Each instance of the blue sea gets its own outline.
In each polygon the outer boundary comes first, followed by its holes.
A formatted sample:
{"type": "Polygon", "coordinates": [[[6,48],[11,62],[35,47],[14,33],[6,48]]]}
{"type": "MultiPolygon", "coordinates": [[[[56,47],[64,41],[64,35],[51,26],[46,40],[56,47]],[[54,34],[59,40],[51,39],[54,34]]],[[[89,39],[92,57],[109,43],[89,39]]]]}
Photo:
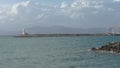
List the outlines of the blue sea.
{"type": "Polygon", "coordinates": [[[107,44],[107,42],[118,41],[120,41],[120,37],[116,36],[80,36],[76,37],[32,37],[26,38],[8,37],[0,37],[0,68],[120,68],[120,54],[111,53],[99,52],[95,52],[89,50],[93,47],[99,47],[105,44],[107,44]]]}

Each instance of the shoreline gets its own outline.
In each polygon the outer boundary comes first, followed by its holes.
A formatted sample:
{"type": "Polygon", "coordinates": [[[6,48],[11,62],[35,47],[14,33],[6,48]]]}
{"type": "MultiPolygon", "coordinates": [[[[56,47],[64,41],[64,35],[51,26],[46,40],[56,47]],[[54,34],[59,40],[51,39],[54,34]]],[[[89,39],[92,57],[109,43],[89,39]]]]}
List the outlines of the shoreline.
{"type": "Polygon", "coordinates": [[[67,36],[65,37],[70,36],[120,36],[120,35],[115,35],[103,34],[31,34],[27,35],[17,35],[13,37],[62,37],[67,36]]]}

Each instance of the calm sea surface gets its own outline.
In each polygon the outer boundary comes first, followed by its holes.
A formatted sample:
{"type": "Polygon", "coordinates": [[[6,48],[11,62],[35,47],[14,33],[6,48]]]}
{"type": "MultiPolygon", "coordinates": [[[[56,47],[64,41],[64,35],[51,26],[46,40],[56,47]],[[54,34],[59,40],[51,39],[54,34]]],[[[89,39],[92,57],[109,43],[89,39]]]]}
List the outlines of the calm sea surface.
{"type": "Polygon", "coordinates": [[[102,45],[108,43],[106,42],[116,41],[120,41],[120,37],[104,36],[105,37],[101,36],[97,37],[98,36],[83,36],[79,37],[41,37],[25,38],[7,37],[0,37],[0,68],[120,68],[120,54],[105,53],[97,52],[93,52],[89,50],[93,47],[99,47],[102,45]]]}

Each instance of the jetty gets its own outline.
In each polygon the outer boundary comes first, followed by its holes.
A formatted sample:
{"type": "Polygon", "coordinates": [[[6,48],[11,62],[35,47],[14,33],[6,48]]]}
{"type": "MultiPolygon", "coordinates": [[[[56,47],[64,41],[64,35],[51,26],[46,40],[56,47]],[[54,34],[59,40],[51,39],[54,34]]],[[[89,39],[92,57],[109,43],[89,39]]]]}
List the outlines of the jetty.
{"type": "Polygon", "coordinates": [[[61,34],[60,33],[52,34],[29,34],[28,31],[27,33],[23,27],[21,34],[14,36],[17,37],[56,37],[69,36],[120,36],[120,33],[114,32],[117,30],[112,30],[112,32],[104,33],[98,33],[96,34],[92,33],[94,34],[86,33],[81,33],[73,34],[75,33],[71,34],[63,34],[65,33],[61,34]]]}
{"type": "Polygon", "coordinates": [[[107,44],[97,48],[94,47],[90,50],[95,51],[102,51],[115,53],[120,53],[120,42],[111,42],[107,43],[107,44]]]}

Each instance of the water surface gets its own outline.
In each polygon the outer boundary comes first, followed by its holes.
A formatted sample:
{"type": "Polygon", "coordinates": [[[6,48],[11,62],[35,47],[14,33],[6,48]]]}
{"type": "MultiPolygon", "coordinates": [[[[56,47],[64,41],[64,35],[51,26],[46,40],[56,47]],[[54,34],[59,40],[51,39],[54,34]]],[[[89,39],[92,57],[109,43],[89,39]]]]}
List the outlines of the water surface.
{"type": "Polygon", "coordinates": [[[0,37],[0,68],[119,68],[120,66],[119,62],[120,64],[119,58],[120,60],[120,54],[104,53],[88,51],[93,47],[99,47],[102,45],[106,44],[107,42],[116,41],[120,41],[120,37],[112,36],[81,36],[79,37],[41,37],[25,38],[7,37],[0,37]]]}

